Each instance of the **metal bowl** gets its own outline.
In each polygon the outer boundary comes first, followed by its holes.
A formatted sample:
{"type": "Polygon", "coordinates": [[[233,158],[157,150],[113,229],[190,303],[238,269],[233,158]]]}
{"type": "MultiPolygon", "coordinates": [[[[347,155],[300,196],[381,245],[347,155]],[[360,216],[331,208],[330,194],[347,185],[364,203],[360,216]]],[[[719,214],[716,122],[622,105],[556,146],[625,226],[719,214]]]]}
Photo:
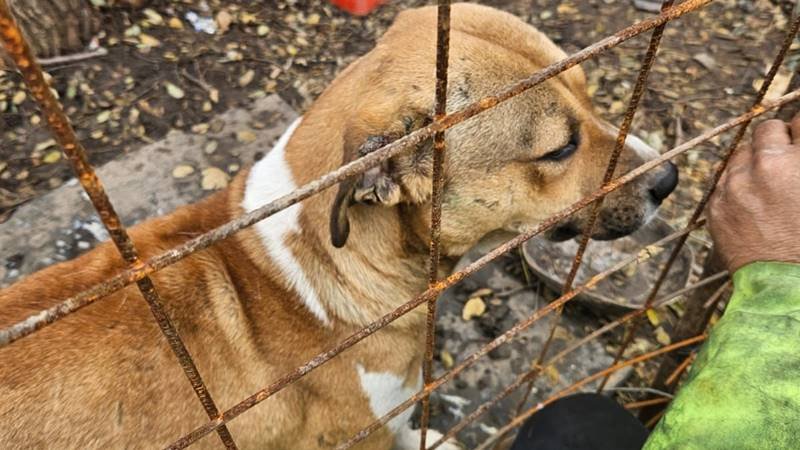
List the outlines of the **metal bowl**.
{"type": "MultiPolygon", "coordinates": [[[[613,312],[624,312],[642,307],[672,249],[675,241],[665,244],[665,249],[654,256],[640,263],[633,263],[606,278],[590,289],[580,294],[576,299],[613,312]]],[[[593,276],[636,254],[644,247],[674,232],[675,228],[660,219],[654,219],[647,225],[629,236],[612,241],[590,241],[574,284],[578,286],[593,276]]],[[[534,273],[553,289],[560,291],[568,274],[579,244],[575,239],[563,242],[553,242],[537,236],[523,244],[523,256],[534,273]]],[[[687,285],[694,259],[693,251],[685,245],[660,290],[660,296],[681,289],[687,285]]]]}

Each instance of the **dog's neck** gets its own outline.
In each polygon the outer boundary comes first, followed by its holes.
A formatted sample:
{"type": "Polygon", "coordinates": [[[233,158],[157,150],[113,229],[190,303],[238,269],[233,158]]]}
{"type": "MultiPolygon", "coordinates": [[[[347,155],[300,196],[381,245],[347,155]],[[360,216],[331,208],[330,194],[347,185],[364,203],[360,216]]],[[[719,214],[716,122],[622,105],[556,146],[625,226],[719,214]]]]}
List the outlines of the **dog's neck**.
{"type": "MultiPolygon", "coordinates": [[[[415,214],[401,207],[355,206],[351,208],[351,237],[343,249],[337,249],[330,245],[328,221],[333,189],[279,212],[256,224],[255,229],[264,251],[258,251],[266,261],[262,266],[289,289],[322,326],[333,327],[339,321],[359,326],[366,325],[411,299],[426,288],[426,265],[427,249],[423,240],[409,230],[419,227],[406,221],[415,214]]],[[[320,148],[334,140],[320,139],[314,146],[300,136],[288,144],[302,120],[298,119],[290,126],[268,154],[254,165],[247,176],[241,202],[242,209],[249,212],[292,191],[310,178],[315,178],[335,168],[320,152],[333,150],[320,148]],[[298,170],[297,161],[303,161],[302,170],[298,170]]],[[[399,326],[413,326],[424,319],[420,310],[398,321],[399,326]]]]}

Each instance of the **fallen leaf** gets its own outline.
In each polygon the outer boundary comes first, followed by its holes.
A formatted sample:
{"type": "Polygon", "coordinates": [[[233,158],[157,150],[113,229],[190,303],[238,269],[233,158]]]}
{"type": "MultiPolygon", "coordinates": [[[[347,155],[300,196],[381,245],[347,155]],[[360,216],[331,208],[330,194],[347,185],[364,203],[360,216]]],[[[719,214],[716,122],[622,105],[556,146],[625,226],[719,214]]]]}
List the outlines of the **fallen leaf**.
{"type": "Polygon", "coordinates": [[[253,142],[258,138],[252,131],[248,130],[241,130],[236,133],[236,137],[237,141],[243,144],[248,144],[253,142]]]}
{"type": "Polygon", "coordinates": [[[260,36],[264,36],[268,34],[270,30],[270,28],[266,25],[259,25],[257,29],[257,35],[260,36]]]}
{"type": "Polygon", "coordinates": [[[442,350],[440,354],[440,358],[443,365],[446,369],[451,369],[454,365],[454,359],[452,355],[447,351],[446,350],[442,350]]]}
{"type": "Polygon", "coordinates": [[[173,169],[172,174],[173,177],[178,179],[187,177],[195,171],[193,167],[189,165],[178,165],[173,169]]]}
{"type": "Polygon", "coordinates": [[[56,143],[54,139],[49,139],[47,140],[42,142],[36,145],[34,149],[34,153],[41,153],[42,151],[55,145],[56,143]]]}
{"type": "Polygon", "coordinates": [[[468,300],[464,306],[462,313],[462,317],[464,321],[470,320],[475,317],[479,317],[483,315],[486,310],[486,306],[483,300],[479,297],[473,297],[468,300]]]}
{"type": "Polygon", "coordinates": [[[12,103],[15,105],[19,105],[23,103],[26,99],[27,95],[25,91],[17,91],[12,98],[12,103]]]}
{"type": "Polygon", "coordinates": [[[184,90],[174,84],[170,82],[166,82],[165,87],[168,94],[172,97],[176,99],[182,99],[185,95],[184,90]]]}
{"type": "Polygon", "coordinates": [[[217,24],[219,33],[223,34],[227,32],[230,26],[233,21],[232,15],[226,10],[221,10],[216,16],[215,20],[217,24]]]}
{"type": "Polygon", "coordinates": [[[106,110],[101,112],[96,116],[96,121],[99,125],[100,124],[107,122],[110,118],[111,112],[110,110],[106,110]]]}
{"type": "Polygon", "coordinates": [[[164,21],[161,15],[151,8],[147,8],[141,11],[146,17],[148,22],[154,25],[163,25],[164,21]]]}
{"type": "Polygon", "coordinates": [[[179,30],[184,28],[183,23],[180,19],[176,17],[171,17],[168,22],[168,26],[173,29],[177,29],[179,30]]]}
{"type": "Polygon", "coordinates": [[[662,327],[658,327],[655,331],[655,335],[656,339],[660,344],[665,346],[670,344],[671,343],[671,339],[669,335],[662,327]]]}
{"type": "Polygon", "coordinates": [[[560,378],[560,374],[556,367],[551,365],[545,368],[544,371],[547,376],[552,384],[554,385],[558,383],[560,378]]]}
{"type": "Polygon", "coordinates": [[[482,288],[473,292],[469,297],[483,297],[492,295],[493,293],[492,289],[488,288],[482,288]]]}
{"type": "Polygon", "coordinates": [[[62,155],[60,151],[56,150],[49,152],[43,157],[42,161],[47,164],[51,164],[56,162],[60,160],[62,155]]]}
{"type": "Polygon", "coordinates": [[[160,45],[160,41],[156,38],[150,35],[143,33],[139,36],[139,39],[142,45],[146,47],[156,47],[160,45]]]}
{"type": "Polygon", "coordinates": [[[212,88],[209,92],[209,99],[214,103],[218,103],[219,101],[219,90],[215,88],[212,88]]]}
{"type": "Polygon", "coordinates": [[[219,168],[214,167],[210,167],[202,171],[202,177],[201,186],[203,190],[214,190],[221,189],[227,186],[229,178],[227,174],[219,168]]]}
{"type": "Polygon", "coordinates": [[[251,70],[248,70],[239,78],[238,83],[240,87],[245,87],[251,83],[253,81],[255,74],[254,70],[250,69],[251,70]]]}
{"type": "Polygon", "coordinates": [[[257,20],[257,16],[254,14],[244,11],[239,14],[239,21],[243,24],[249,24],[253,23],[257,20]]]}
{"type": "Polygon", "coordinates": [[[140,35],[141,33],[141,28],[140,26],[135,24],[124,31],[124,36],[127,37],[135,37],[140,35]]]}
{"type": "Polygon", "coordinates": [[[295,46],[291,45],[288,45],[286,48],[287,53],[291,56],[293,56],[297,55],[298,51],[298,50],[295,46]]]}
{"type": "Polygon", "coordinates": [[[660,325],[661,321],[660,317],[656,311],[652,309],[648,309],[646,312],[647,317],[650,322],[654,327],[658,327],[660,325]]]}
{"type": "Polygon", "coordinates": [[[316,25],[320,22],[320,18],[321,18],[319,14],[314,13],[310,15],[309,15],[305,22],[309,25],[316,25]]]}
{"type": "Polygon", "coordinates": [[[205,146],[204,147],[204,152],[207,154],[213,154],[216,150],[218,146],[218,142],[214,140],[210,140],[212,141],[207,142],[205,146]]]}
{"type": "Polygon", "coordinates": [[[561,3],[557,8],[557,12],[560,14],[575,14],[579,12],[579,10],[572,5],[568,3],[561,3]]]}
{"type": "Polygon", "coordinates": [[[718,69],[718,64],[714,58],[709,54],[704,52],[693,55],[693,59],[696,61],[709,71],[714,71],[718,69]]]}

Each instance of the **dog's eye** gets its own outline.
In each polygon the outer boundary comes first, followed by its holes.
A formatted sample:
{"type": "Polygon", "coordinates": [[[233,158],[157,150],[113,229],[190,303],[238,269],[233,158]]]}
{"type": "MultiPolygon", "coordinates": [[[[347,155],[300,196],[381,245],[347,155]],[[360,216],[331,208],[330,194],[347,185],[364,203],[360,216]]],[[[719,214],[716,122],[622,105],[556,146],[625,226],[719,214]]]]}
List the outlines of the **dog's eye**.
{"type": "Polygon", "coordinates": [[[569,143],[562,147],[556,150],[549,152],[538,158],[539,161],[550,161],[559,162],[564,160],[568,158],[574,154],[578,150],[579,143],[577,135],[573,135],[569,143]]]}

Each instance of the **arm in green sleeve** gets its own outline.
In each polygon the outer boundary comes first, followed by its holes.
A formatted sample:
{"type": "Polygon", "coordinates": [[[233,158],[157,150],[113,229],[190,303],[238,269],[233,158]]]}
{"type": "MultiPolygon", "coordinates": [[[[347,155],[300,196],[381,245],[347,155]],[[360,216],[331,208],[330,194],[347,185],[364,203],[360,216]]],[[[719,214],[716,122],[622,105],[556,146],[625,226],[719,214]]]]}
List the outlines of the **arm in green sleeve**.
{"type": "Polygon", "coordinates": [[[740,268],[734,275],[734,292],[724,315],[714,327],[700,352],[685,383],[645,445],[644,449],[800,449],[800,265],[769,262],[755,262],[740,268]]]}

